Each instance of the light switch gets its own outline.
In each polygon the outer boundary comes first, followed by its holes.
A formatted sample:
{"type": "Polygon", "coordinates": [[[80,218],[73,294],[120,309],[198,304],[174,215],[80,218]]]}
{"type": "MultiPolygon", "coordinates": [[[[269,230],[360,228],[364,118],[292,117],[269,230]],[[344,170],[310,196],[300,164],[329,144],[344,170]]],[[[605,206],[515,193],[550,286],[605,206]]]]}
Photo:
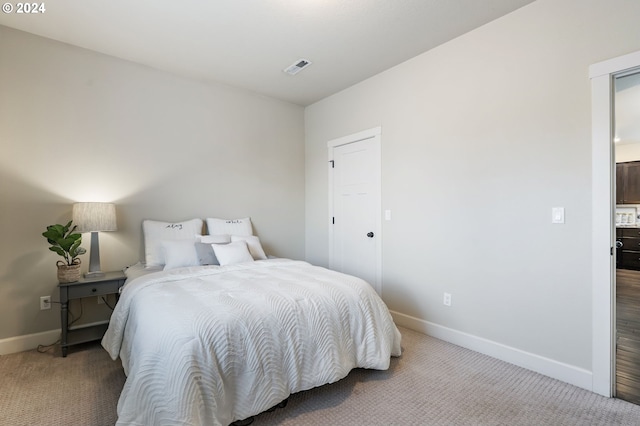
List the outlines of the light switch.
{"type": "Polygon", "coordinates": [[[564,224],[565,222],[565,214],[564,207],[553,207],[552,210],[552,223],[557,224],[564,224]]]}
{"type": "Polygon", "coordinates": [[[386,221],[390,221],[391,219],[391,210],[385,210],[384,215],[385,213],[385,219],[386,221]]]}

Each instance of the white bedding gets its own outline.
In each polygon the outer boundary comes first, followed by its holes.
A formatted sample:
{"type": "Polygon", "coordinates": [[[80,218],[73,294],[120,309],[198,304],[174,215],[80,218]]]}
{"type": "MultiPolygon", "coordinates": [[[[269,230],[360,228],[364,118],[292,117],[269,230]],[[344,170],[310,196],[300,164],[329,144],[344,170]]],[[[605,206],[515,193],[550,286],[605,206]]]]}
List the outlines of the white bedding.
{"type": "Polygon", "coordinates": [[[121,358],[127,379],[118,404],[118,425],[223,425],[258,414],[286,399],[290,394],[340,380],[354,368],[388,369],[391,356],[399,356],[401,337],[385,305],[368,283],[357,278],[311,265],[305,262],[282,259],[272,259],[227,266],[204,266],[176,269],[142,276],[129,281],[123,290],[102,343],[113,359],[121,358]]]}
{"type": "Polygon", "coordinates": [[[141,276],[161,271],[163,270],[163,266],[146,267],[145,264],[139,262],[135,264],[127,267],[123,270],[126,276],[128,281],[130,281],[141,276]]]}

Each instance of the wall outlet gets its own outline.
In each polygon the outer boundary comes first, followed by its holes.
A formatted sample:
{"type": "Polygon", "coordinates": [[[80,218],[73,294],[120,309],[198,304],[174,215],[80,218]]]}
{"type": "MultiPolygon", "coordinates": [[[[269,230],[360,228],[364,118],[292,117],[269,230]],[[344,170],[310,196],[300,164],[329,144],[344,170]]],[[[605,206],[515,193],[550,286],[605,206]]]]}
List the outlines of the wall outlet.
{"type": "Polygon", "coordinates": [[[443,304],[446,306],[451,306],[451,302],[452,296],[450,293],[446,293],[445,291],[443,298],[443,304]]]}
{"type": "Polygon", "coordinates": [[[40,310],[47,310],[51,309],[51,296],[44,296],[40,297],[40,310]]]}

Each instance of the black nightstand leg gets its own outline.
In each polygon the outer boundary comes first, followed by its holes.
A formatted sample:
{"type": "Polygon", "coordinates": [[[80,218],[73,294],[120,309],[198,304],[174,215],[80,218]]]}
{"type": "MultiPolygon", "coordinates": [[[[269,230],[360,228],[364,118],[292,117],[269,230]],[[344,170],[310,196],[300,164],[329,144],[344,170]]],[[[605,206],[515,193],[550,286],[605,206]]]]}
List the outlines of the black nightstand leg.
{"type": "Polygon", "coordinates": [[[68,321],[68,301],[61,302],[61,321],[62,329],[61,340],[61,344],[62,356],[66,358],[68,351],[67,343],[68,321]]]}

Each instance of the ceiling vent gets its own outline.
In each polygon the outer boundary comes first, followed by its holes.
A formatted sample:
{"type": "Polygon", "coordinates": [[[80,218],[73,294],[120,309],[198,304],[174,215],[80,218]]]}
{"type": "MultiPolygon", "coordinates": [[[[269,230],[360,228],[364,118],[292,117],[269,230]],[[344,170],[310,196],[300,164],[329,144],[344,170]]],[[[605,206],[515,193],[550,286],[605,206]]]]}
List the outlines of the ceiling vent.
{"type": "Polygon", "coordinates": [[[305,59],[299,59],[298,61],[283,70],[286,73],[291,75],[295,75],[296,74],[311,64],[311,62],[305,59]]]}

